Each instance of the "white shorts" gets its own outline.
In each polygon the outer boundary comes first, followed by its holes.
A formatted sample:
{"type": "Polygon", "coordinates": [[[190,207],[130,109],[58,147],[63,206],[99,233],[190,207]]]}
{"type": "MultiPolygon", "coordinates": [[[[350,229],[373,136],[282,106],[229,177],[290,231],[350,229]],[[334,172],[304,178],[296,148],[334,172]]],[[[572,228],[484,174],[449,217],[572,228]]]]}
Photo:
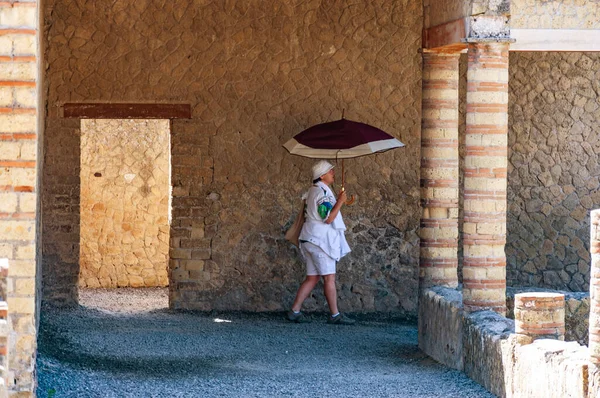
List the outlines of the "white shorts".
{"type": "Polygon", "coordinates": [[[309,242],[302,242],[300,245],[300,251],[306,263],[306,274],[310,276],[317,275],[328,275],[336,273],[336,261],[328,255],[318,246],[309,242]]]}

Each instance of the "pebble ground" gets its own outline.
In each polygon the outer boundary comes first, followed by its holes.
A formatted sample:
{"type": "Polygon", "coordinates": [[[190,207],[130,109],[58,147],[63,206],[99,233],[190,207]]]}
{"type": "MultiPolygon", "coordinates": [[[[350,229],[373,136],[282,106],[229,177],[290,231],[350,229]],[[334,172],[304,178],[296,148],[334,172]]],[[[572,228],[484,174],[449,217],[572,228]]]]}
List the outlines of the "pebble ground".
{"type": "Polygon", "coordinates": [[[292,324],[283,319],[283,314],[197,313],[170,312],[166,308],[166,292],[160,289],[127,292],[120,289],[116,291],[82,291],[81,302],[84,306],[70,310],[44,310],[42,314],[38,358],[38,397],[344,397],[494,397],[460,372],[446,368],[427,357],[417,348],[417,326],[406,322],[373,318],[362,319],[354,326],[327,325],[324,315],[311,315],[309,324],[292,324]]]}

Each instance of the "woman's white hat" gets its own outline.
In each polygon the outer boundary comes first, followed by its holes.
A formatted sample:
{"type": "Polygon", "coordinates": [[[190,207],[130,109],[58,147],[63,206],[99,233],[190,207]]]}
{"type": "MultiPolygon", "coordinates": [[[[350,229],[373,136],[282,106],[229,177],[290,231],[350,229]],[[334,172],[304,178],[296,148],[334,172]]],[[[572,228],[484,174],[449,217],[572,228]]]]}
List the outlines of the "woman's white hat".
{"type": "Polygon", "coordinates": [[[313,165],[312,170],[313,178],[311,179],[315,180],[319,178],[334,168],[334,165],[324,160],[319,161],[313,165]]]}

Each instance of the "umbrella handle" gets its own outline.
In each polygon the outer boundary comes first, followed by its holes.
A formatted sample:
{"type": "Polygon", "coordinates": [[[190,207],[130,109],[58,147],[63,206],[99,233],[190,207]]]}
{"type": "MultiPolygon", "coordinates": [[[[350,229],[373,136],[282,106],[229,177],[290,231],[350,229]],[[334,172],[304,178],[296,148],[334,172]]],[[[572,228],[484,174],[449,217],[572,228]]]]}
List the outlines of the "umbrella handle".
{"type": "MultiPolygon", "coordinates": [[[[352,205],[355,201],[355,195],[351,195],[350,198],[345,201],[345,204],[348,205],[352,205]]],[[[346,187],[342,186],[341,189],[342,192],[344,192],[346,187]]]]}
{"type": "MultiPolygon", "coordinates": [[[[344,161],[344,159],[342,159],[342,185],[341,190],[344,191],[345,191],[345,186],[344,188],[345,180],[344,161]]],[[[351,195],[349,199],[344,203],[347,205],[352,205],[355,201],[355,196],[353,195],[351,195]]]]}

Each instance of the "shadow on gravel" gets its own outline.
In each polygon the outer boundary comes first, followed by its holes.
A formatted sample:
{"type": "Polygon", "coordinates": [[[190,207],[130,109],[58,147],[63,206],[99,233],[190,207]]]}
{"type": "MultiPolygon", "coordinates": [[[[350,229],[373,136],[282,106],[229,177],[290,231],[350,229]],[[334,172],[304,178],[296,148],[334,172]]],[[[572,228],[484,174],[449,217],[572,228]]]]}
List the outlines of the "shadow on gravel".
{"type": "Polygon", "coordinates": [[[221,373],[227,371],[228,367],[223,361],[216,357],[188,357],[180,359],[159,357],[153,358],[117,358],[109,356],[102,356],[79,352],[59,333],[46,327],[38,339],[39,347],[38,351],[40,355],[57,360],[76,369],[83,369],[95,371],[101,371],[159,378],[167,374],[171,377],[186,377],[192,374],[197,375],[207,375],[217,372],[221,373]]]}
{"type": "MultiPolygon", "coordinates": [[[[97,352],[92,354],[83,350],[79,341],[73,341],[66,337],[78,333],[82,334],[89,330],[101,331],[106,334],[117,333],[125,326],[130,333],[123,335],[125,345],[136,345],[135,334],[137,329],[142,333],[157,328],[156,316],[165,316],[172,312],[165,310],[154,310],[139,315],[119,314],[109,313],[83,307],[76,309],[61,310],[59,319],[53,316],[42,316],[38,338],[38,353],[43,357],[51,358],[77,369],[81,369],[159,378],[167,374],[171,377],[186,377],[192,374],[201,376],[216,373],[227,372],[230,368],[230,364],[215,356],[193,356],[187,355],[181,358],[158,355],[154,356],[116,357],[106,352],[97,352]],[[69,322],[61,322],[72,317],[78,321],[75,330],[68,330],[69,322]]],[[[172,325],[167,319],[163,324],[172,325]]]]}
{"type": "MultiPolygon", "coordinates": [[[[207,345],[213,343],[216,327],[224,334],[233,336],[239,333],[249,335],[248,325],[261,329],[257,324],[266,323],[278,329],[271,332],[260,330],[270,336],[280,335],[284,342],[286,328],[292,328],[296,331],[306,328],[304,338],[317,347],[326,347],[332,339],[331,333],[353,331],[345,327],[324,325],[327,314],[313,313],[308,316],[312,323],[301,325],[294,325],[285,320],[284,313],[203,312],[173,311],[166,309],[153,310],[137,314],[111,312],[85,307],[69,309],[43,311],[38,338],[38,352],[42,357],[54,359],[73,368],[155,378],[170,377],[206,376],[220,374],[243,376],[259,372],[250,366],[243,354],[224,356],[186,350],[185,344],[193,339],[197,342],[205,340],[207,345]],[[233,323],[214,324],[215,319],[233,319],[233,323]],[[190,321],[197,321],[199,328],[190,327],[190,321]],[[320,335],[321,328],[325,328],[330,334],[320,335]],[[99,335],[114,340],[99,341],[99,335]],[[118,350],[119,345],[128,350],[125,354],[118,350]],[[154,343],[148,342],[148,336],[157,339],[154,343]],[[106,343],[107,349],[93,344],[106,343]],[[173,343],[175,350],[168,351],[173,343]]],[[[383,345],[370,352],[370,358],[377,358],[391,364],[396,364],[417,362],[427,358],[414,344],[383,345]]],[[[413,325],[415,320],[381,314],[355,315],[361,326],[382,328],[382,322],[391,325],[413,325]]],[[[367,340],[354,341],[354,347],[368,347],[373,344],[367,340]]],[[[352,353],[343,353],[350,358],[352,353]]]]}

